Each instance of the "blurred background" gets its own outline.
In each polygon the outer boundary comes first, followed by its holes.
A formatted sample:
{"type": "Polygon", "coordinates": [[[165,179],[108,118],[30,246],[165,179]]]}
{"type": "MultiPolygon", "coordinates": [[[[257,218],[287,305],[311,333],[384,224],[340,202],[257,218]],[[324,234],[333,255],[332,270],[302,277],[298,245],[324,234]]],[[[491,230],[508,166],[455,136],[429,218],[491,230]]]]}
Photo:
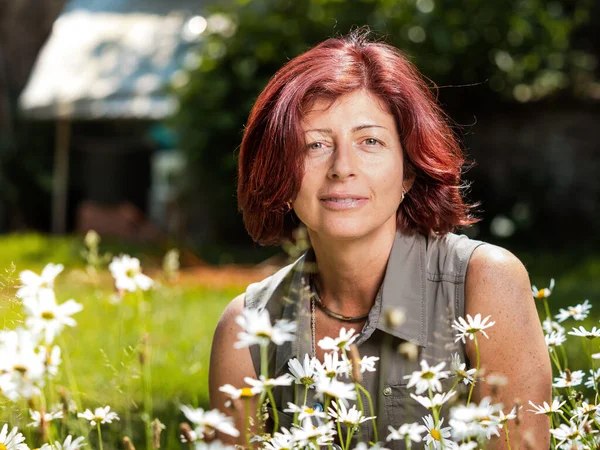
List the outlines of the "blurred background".
{"type": "Polygon", "coordinates": [[[208,343],[218,316],[227,301],[284,259],[282,250],[254,245],[244,229],[235,198],[236,156],[246,118],[255,98],[278,68],[286,61],[328,37],[347,33],[352,27],[367,25],[380,37],[403,50],[430,81],[474,165],[466,174],[468,199],[481,202],[480,223],[462,232],[508,248],[524,261],[535,284],[545,287],[553,276],[557,282],[553,308],[579,303],[588,297],[593,304],[600,297],[600,78],[600,2],[589,0],[263,0],[216,1],[186,0],[0,0],[0,263],[0,269],[16,263],[17,270],[39,267],[49,261],[82,267],[82,235],[94,228],[112,253],[127,251],[141,258],[145,267],[157,268],[167,248],[180,248],[182,269],[194,285],[213,284],[212,294],[187,293],[185,302],[196,296],[216,302],[207,335],[208,343]]]}
{"type": "Polygon", "coordinates": [[[596,182],[600,157],[597,135],[600,99],[598,72],[600,3],[591,1],[481,0],[440,1],[436,0],[274,0],[222,2],[191,0],[7,0],[0,2],[0,230],[4,233],[36,231],[58,235],[81,233],[93,228],[103,236],[154,244],[170,239],[189,249],[201,262],[259,262],[278,250],[257,248],[245,233],[235,199],[236,152],[247,115],[256,96],[281,64],[329,36],[347,33],[355,25],[369,25],[377,35],[404,50],[436,89],[474,166],[465,176],[472,184],[467,197],[480,202],[483,221],[466,233],[511,248],[558,252],[597,249],[600,183],[596,182]]]}

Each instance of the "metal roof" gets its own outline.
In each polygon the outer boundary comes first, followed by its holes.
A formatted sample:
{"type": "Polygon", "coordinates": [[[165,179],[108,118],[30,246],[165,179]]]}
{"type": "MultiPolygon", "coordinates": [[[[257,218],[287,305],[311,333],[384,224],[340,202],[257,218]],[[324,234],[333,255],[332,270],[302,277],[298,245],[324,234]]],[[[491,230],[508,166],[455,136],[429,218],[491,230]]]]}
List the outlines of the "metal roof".
{"type": "Polygon", "coordinates": [[[74,119],[137,118],[160,119],[173,113],[177,106],[176,100],[165,91],[165,87],[182,66],[188,53],[206,26],[206,22],[202,17],[202,2],[198,0],[70,0],[52,27],[51,34],[39,55],[29,80],[19,100],[19,105],[23,114],[29,117],[41,119],[70,118],[74,119]]]}

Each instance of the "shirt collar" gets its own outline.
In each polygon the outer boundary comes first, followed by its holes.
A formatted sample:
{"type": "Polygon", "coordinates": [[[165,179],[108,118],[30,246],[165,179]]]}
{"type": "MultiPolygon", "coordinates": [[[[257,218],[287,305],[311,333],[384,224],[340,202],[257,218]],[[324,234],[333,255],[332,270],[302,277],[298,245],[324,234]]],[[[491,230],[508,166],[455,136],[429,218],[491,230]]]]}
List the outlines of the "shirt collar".
{"type": "Polygon", "coordinates": [[[390,254],[382,286],[381,304],[377,311],[378,315],[375,328],[397,337],[424,347],[427,345],[428,328],[428,315],[426,297],[426,239],[422,234],[406,235],[397,232],[390,254]],[[385,312],[392,309],[401,309],[405,316],[405,320],[399,327],[391,327],[386,324],[385,312]]]}
{"type": "MultiPolygon", "coordinates": [[[[427,345],[428,328],[426,293],[426,239],[422,234],[406,235],[396,232],[389,258],[382,286],[369,316],[368,322],[375,324],[375,328],[401,339],[406,340],[423,347],[427,345]],[[384,315],[389,309],[401,309],[405,316],[405,321],[398,327],[387,327],[384,315]]],[[[284,369],[290,354],[300,358],[306,353],[311,354],[312,343],[309,292],[307,286],[307,274],[314,269],[315,256],[311,247],[292,267],[288,279],[290,289],[284,289],[288,294],[283,301],[283,311],[282,318],[297,320],[297,334],[295,342],[287,342],[277,347],[275,374],[281,374],[284,369]]]]}

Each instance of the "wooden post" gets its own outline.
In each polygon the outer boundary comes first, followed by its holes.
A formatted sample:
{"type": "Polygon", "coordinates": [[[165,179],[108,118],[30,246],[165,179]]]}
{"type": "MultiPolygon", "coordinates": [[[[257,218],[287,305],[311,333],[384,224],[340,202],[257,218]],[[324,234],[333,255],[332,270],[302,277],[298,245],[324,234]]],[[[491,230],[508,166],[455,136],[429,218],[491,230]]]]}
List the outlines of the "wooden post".
{"type": "Polygon", "coordinates": [[[71,133],[71,124],[69,119],[65,118],[58,118],[56,127],[55,154],[53,176],[53,192],[52,215],[52,230],[54,234],[64,234],[66,230],[67,206],[69,178],[69,152],[71,133]]]}

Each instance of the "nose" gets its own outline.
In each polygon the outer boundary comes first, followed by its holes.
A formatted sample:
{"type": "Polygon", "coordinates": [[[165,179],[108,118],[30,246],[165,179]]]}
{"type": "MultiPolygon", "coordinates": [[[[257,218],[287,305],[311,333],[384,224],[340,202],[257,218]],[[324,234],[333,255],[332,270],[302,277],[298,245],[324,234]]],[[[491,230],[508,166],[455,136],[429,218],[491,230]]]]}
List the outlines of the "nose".
{"type": "Polygon", "coordinates": [[[327,174],[329,179],[344,181],[342,180],[356,176],[356,156],[350,143],[338,143],[331,157],[331,163],[327,174]]]}

